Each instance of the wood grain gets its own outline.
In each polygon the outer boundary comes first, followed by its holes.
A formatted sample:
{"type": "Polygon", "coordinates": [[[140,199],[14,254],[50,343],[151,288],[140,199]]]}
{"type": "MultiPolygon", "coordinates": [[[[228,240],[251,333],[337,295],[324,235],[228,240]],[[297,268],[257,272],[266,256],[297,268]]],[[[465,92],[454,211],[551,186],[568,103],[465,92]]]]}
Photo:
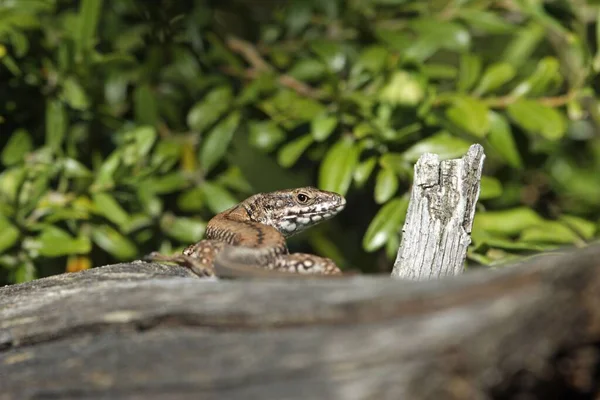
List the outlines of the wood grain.
{"type": "Polygon", "coordinates": [[[0,289],[0,399],[96,398],[193,399],[487,399],[513,398],[524,392],[536,398],[559,398],[576,393],[588,395],[596,391],[599,366],[597,352],[600,335],[600,245],[588,248],[535,257],[521,264],[492,271],[468,271],[462,276],[422,282],[407,282],[383,276],[359,276],[327,280],[276,279],[232,280],[200,279],[182,267],[140,262],[113,265],[72,274],[65,274],[0,289]]]}

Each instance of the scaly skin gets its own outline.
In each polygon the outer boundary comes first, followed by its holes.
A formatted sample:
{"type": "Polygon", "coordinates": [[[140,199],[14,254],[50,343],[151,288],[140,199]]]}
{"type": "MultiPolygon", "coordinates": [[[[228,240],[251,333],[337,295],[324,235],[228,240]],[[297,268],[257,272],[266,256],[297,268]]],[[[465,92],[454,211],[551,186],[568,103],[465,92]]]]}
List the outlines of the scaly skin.
{"type": "Polygon", "coordinates": [[[235,206],[213,217],[207,225],[205,239],[186,248],[182,256],[166,257],[155,254],[151,256],[158,261],[171,261],[188,266],[193,272],[200,276],[219,276],[238,277],[250,274],[263,276],[265,270],[288,273],[338,275],[342,273],[332,260],[310,254],[298,253],[290,254],[286,245],[286,238],[333,217],[345,207],[346,200],[336,193],[319,190],[313,187],[304,187],[254,195],[235,206]]]}

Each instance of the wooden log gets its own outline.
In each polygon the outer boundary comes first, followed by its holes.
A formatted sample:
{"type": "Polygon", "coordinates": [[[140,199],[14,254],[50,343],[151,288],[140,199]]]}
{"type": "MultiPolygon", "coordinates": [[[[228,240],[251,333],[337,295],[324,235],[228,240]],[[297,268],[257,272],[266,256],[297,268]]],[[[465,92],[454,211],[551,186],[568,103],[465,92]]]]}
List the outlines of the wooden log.
{"type": "Polygon", "coordinates": [[[72,274],[60,275],[0,289],[0,399],[94,398],[131,399],[436,399],[567,398],[576,394],[589,396],[598,390],[598,344],[600,340],[600,245],[582,249],[534,257],[514,267],[466,273],[459,277],[409,283],[384,276],[360,276],[331,280],[260,279],[216,282],[198,279],[184,268],[139,262],[113,265],[72,274]]]}

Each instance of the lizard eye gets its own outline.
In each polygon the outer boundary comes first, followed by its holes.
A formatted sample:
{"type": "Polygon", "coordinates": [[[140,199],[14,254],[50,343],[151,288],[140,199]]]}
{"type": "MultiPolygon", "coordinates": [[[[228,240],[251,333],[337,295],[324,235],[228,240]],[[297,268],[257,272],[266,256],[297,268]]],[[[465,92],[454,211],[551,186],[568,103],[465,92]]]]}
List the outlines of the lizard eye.
{"type": "Polygon", "coordinates": [[[309,198],[306,194],[302,193],[299,193],[297,196],[298,201],[301,203],[306,203],[309,199],[309,198]]]}

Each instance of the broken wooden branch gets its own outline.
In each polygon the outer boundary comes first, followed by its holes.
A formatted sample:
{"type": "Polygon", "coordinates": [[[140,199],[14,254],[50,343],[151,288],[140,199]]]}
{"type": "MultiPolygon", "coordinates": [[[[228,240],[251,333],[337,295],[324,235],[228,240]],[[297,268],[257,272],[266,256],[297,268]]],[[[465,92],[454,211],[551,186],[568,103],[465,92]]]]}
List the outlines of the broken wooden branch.
{"type": "Polygon", "coordinates": [[[479,195],[480,183],[485,155],[482,145],[474,144],[462,158],[441,161],[437,155],[428,153],[421,156],[414,168],[414,181],[406,219],[402,233],[402,239],[392,273],[393,277],[418,280],[435,279],[445,276],[462,274],[468,246],[471,242],[470,235],[475,213],[475,206],[479,195]]]}

